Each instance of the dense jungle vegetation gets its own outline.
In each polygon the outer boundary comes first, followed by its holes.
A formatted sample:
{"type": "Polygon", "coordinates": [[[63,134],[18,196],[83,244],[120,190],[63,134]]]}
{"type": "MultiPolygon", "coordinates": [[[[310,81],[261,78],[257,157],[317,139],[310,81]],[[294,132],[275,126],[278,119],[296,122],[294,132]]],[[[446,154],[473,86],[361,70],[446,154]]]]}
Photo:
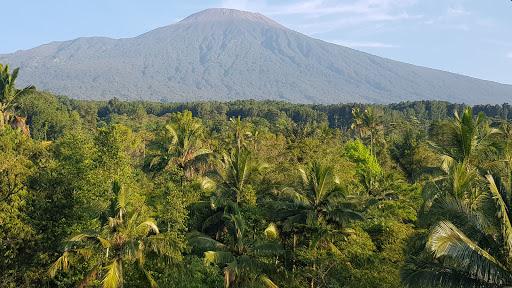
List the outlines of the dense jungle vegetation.
{"type": "Polygon", "coordinates": [[[33,87],[15,89],[17,72],[0,65],[0,287],[402,287],[507,287],[512,285],[512,225],[510,221],[512,198],[512,107],[508,105],[466,107],[462,105],[429,101],[382,105],[345,104],[324,106],[252,101],[176,103],[123,102],[114,98],[107,102],[79,101],[38,91],[33,87]]]}

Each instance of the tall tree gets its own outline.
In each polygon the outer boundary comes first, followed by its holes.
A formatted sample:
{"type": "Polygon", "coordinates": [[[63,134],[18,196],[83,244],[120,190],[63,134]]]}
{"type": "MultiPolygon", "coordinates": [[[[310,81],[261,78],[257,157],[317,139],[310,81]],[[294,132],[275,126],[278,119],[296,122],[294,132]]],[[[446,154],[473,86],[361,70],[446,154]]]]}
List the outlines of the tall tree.
{"type": "Polygon", "coordinates": [[[22,89],[17,89],[15,85],[16,80],[19,72],[19,68],[14,69],[12,73],[9,72],[9,65],[4,66],[0,63],[0,129],[3,129],[11,114],[14,114],[14,110],[20,97],[36,89],[34,86],[28,86],[22,89]]]}
{"type": "MultiPolygon", "coordinates": [[[[402,272],[402,278],[408,287],[509,287],[512,283],[512,228],[510,220],[510,203],[506,200],[510,193],[508,185],[499,185],[491,174],[481,175],[482,167],[494,167],[489,163],[500,163],[494,159],[497,152],[493,137],[499,131],[489,127],[482,113],[474,119],[471,108],[466,108],[461,117],[456,113],[453,122],[445,122],[443,126],[436,128],[441,132],[433,137],[437,141],[434,146],[444,159],[442,167],[446,175],[425,183],[424,191],[425,203],[421,215],[429,231],[423,242],[424,247],[423,251],[413,255],[402,272]]],[[[510,176],[506,173],[499,176],[498,183],[508,183],[510,176]]]]}
{"type": "Polygon", "coordinates": [[[11,129],[0,130],[0,255],[0,268],[2,272],[0,278],[0,287],[18,287],[21,283],[34,258],[33,247],[41,237],[33,226],[33,222],[28,212],[30,204],[27,204],[33,192],[29,184],[36,171],[42,167],[37,162],[47,160],[40,155],[43,150],[41,146],[31,139],[11,129]]]}
{"type": "Polygon", "coordinates": [[[55,277],[58,271],[68,271],[70,267],[84,260],[88,264],[89,270],[88,275],[80,282],[82,287],[99,278],[104,288],[114,288],[123,287],[125,280],[124,269],[133,265],[143,273],[151,287],[158,287],[157,283],[150,272],[145,268],[145,259],[148,253],[152,252],[162,256],[171,256],[175,255],[165,236],[160,233],[155,221],[147,216],[144,206],[130,207],[127,193],[117,182],[113,182],[112,190],[116,197],[111,206],[113,214],[107,221],[101,230],[95,233],[81,233],[68,240],[63,254],[51,266],[48,271],[51,277],[55,277]]]}
{"type": "Polygon", "coordinates": [[[376,153],[375,148],[375,144],[383,140],[382,133],[384,128],[381,122],[381,115],[373,108],[367,108],[362,111],[360,108],[356,107],[352,109],[352,117],[353,121],[350,127],[359,134],[358,135],[362,140],[366,141],[370,148],[371,153],[374,154],[376,153]]]}
{"type": "MultiPolygon", "coordinates": [[[[332,166],[315,161],[305,169],[299,169],[302,181],[299,189],[286,188],[278,192],[285,201],[280,201],[273,205],[276,216],[282,221],[283,231],[291,233],[293,238],[292,248],[295,249],[299,240],[304,241],[313,257],[312,270],[315,275],[317,265],[316,256],[318,250],[328,250],[335,254],[341,253],[331,240],[338,235],[351,234],[352,230],[346,227],[349,221],[363,219],[362,215],[354,209],[354,203],[348,200],[348,195],[345,194],[333,172],[332,166]],[[300,233],[302,239],[298,239],[300,233]]],[[[316,276],[312,275],[310,282],[310,287],[315,287],[316,276]]]]}
{"type": "Polygon", "coordinates": [[[491,175],[487,175],[488,187],[488,192],[492,205],[482,205],[478,209],[474,209],[458,199],[449,198],[444,201],[437,217],[442,219],[432,226],[426,240],[425,250],[420,254],[411,258],[402,273],[402,278],[407,287],[510,287],[512,283],[512,225],[510,221],[510,207],[500,195],[511,192],[500,190],[491,175]]]}
{"type": "Polygon", "coordinates": [[[194,165],[199,159],[212,153],[207,147],[204,140],[204,129],[200,119],[194,118],[191,111],[185,111],[176,113],[169,124],[165,126],[165,143],[163,143],[162,151],[151,161],[151,166],[159,166],[166,170],[170,169],[174,166],[179,168],[186,178],[190,178],[194,173],[194,165]]]}
{"type": "Polygon", "coordinates": [[[267,275],[270,273],[275,273],[275,268],[271,262],[277,263],[277,257],[283,254],[284,252],[278,240],[278,232],[276,226],[270,225],[264,232],[265,237],[255,240],[254,235],[250,235],[251,230],[247,229],[244,217],[238,212],[225,214],[226,228],[223,237],[224,243],[217,241],[206,235],[196,232],[190,234],[189,241],[195,248],[204,251],[204,260],[205,264],[213,264],[218,265],[223,268],[224,276],[224,283],[226,288],[233,287],[254,287],[255,284],[259,284],[269,288],[277,288],[277,286],[267,275]]]}
{"type": "Polygon", "coordinates": [[[471,107],[466,107],[461,115],[457,112],[454,113],[454,119],[450,121],[441,121],[433,126],[431,136],[433,140],[431,143],[435,150],[441,154],[446,159],[452,160],[461,163],[465,162],[474,165],[478,165],[481,160],[487,160],[492,156],[495,151],[495,136],[499,133],[498,129],[490,127],[489,123],[483,113],[479,113],[475,118],[473,115],[473,111],[471,107]]]}

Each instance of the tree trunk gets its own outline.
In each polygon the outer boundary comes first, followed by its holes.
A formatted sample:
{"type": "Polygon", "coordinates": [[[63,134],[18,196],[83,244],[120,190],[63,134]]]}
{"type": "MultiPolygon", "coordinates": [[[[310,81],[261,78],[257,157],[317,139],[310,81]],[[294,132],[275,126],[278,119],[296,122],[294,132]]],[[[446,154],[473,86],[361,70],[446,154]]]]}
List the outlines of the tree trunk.
{"type": "Polygon", "coordinates": [[[4,112],[0,110],[0,130],[3,130],[5,126],[5,114],[4,112]]]}

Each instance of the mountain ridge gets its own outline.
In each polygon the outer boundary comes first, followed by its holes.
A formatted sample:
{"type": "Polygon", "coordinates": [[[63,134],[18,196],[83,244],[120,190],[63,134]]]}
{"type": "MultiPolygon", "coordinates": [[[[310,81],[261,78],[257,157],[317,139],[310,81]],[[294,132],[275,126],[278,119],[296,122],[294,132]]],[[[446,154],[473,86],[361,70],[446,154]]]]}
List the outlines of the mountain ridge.
{"type": "Polygon", "coordinates": [[[0,62],[21,67],[20,84],[33,84],[42,89],[80,99],[108,99],[114,97],[129,100],[185,101],[205,100],[268,99],[302,103],[322,103],[359,102],[384,103],[419,100],[437,100],[473,104],[497,104],[512,100],[512,86],[435,69],[418,66],[376,56],[346,47],[312,38],[290,29],[261,14],[230,9],[212,8],[193,14],[174,24],[158,28],[131,38],[83,37],[68,41],[52,42],[31,49],[0,55],[0,62]]]}

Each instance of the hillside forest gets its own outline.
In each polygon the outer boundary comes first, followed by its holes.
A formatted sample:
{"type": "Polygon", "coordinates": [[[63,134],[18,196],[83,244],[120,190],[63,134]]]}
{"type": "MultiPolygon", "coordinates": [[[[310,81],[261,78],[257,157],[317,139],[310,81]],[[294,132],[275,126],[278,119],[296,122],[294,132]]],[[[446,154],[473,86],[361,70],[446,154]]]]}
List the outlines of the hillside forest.
{"type": "Polygon", "coordinates": [[[83,101],[39,91],[34,87],[18,88],[15,84],[19,71],[0,64],[0,287],[292,287],[512,287],[512,108],[509,104],[469,106],[433,101],[408,102],[386,105],[341,104],[333,105],[306,105],[272,101],[196,102],[186,103],[123,102],[113,97],[110,101],[83,101]]]}

